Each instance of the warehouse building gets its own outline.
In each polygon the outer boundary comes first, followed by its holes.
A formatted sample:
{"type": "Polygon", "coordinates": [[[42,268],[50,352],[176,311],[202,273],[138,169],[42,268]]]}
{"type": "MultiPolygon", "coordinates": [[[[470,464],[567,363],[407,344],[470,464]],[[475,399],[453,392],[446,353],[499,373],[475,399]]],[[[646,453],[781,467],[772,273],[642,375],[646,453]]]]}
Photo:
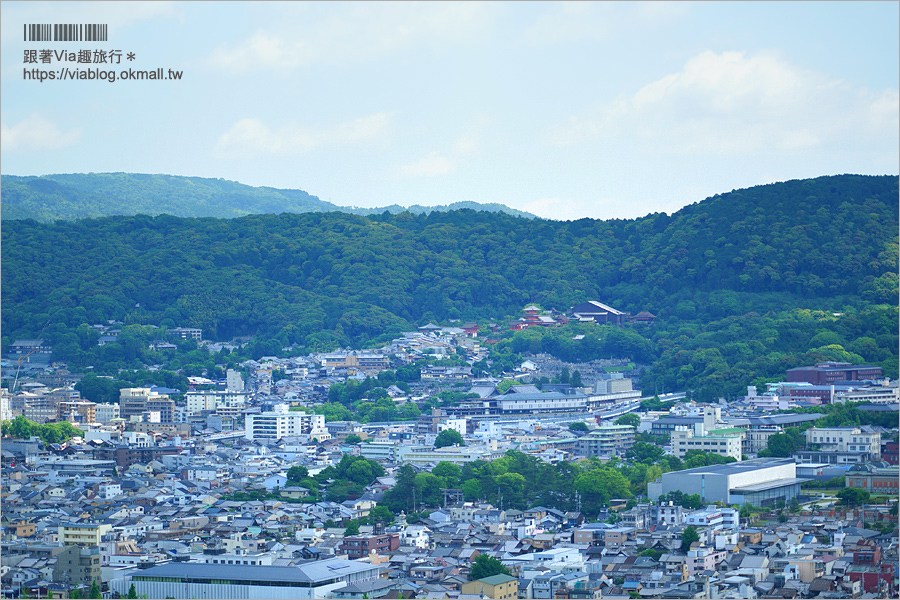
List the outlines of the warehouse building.
{"type": "Polygon", "coordinates": [[[358,584],[379,579],[380,567],[366,563],[335,558],[313,561],[295,566],[263,566],[208,564],[188,562],[164,564],[135,572],[132,576],[110,582],[110,587],[124,596],[132,583],[140,597],[157,598],[282,599],[313,599],[330,597],[334,591],[350,584],[358,584]]]}
{"type": "Polygon", "coordinates": [[[792,458],[759,458],[750,460],[665,473],[656,481],[648,484],[648,495],[654,499],[679,489],[685,495],[698,494],[704,503],[722,502],[728,505],[739,504],[751,504],[755,506],[772,506],[781,501],[788,502],[800,494],[800,484],[809,480],[796,477],[796,464],[792,458]]]}

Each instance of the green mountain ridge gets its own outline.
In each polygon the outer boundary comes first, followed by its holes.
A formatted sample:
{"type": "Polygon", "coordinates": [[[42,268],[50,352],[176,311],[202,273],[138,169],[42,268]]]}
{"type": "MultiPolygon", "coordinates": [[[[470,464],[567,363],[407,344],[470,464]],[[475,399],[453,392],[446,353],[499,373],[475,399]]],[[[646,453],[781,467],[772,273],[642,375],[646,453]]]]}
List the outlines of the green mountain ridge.
{"type": "Polygon", "coordinates": [[[59,174],[39,176],[19,176],[5,175],[1,177],[3,200],[2,219],[7,220],[35,219],[42,222],[111,216],[146,214],[152,216],[167,214],[182,217],[208,217],[233,218],[254,214],[304,213],[311,212],[342,212],[361,215],[380,214],[386,211],[394,214],[406,211],[417,214],[466,208],[491,212],[500,212],[530,218],[535,216],[496,203],[482,204],[464,201],[445,206],[428,206],[415,205],[407,208],[396,205],[380,208],[343,207],[322,200],[301,190],[250,186],[222,179],[176,176],[160,174],[110,173],[90,173],[86,174],[59,174]]]}
{"type": "Polygon", "coordinates": [[[356,215],[331,212],[250,215],[228,219],[137,215],[63,221],[6,220],[3,225],[3,345],[18,337],[44,337],[66,349],[73,364],[93,356],[74,333],[80,326],[115,319],[131,324],[201,327],[209,340],[249,335],[272,342],[267,353],[292,344],[311,349],[368,345],[430,321],[446,323],[453,319],[497,322],[502,328],[529,303],[563,311],[585,300],[597,300],[634,314],[646,309],[658,316],[652,327],[589,328],[585,339],[546,337],[551,330],[520,331],[510,343],[516,351],[545,352],[583,358],[629,357],[650,367],[644,381],[668,390],[715,385],[733,394],[749,382],[813,360],[871,360],[896,378],[898,343],[898,176],[841,175],[773,184],[716,195],[668,215],[660,213],[633,220],[550,221],[463,209],[446,212],[356,215]]]}

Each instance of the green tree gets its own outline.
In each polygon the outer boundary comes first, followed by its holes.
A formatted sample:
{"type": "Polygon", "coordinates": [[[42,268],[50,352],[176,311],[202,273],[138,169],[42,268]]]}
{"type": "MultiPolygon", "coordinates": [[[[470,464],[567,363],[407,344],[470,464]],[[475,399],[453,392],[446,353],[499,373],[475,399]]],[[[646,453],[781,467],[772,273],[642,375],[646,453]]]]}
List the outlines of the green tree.
{"type": "Polygon", "coordinates": [[[344,536],[356,536],[360,534],[359,522],[356,520],[350,520],[347,525],[344,532],[344,536]]]}
{"type": "Polygon", "coordinates": [[[625,457],[636,462],[641,462],[649,464],[657,463],[664,455],[664,450],[659,446],[645,442],[636,442],[625,452],[625,457]]]}
{"type": "Polygon", "coordinates": [[[784,433],[772,434],[767,441],[767,447],[764,452],[760,451],[759,456],[768,456],[785,458],[791,456],[791,454],[804,446],[805,440],[803,435],[798,428],[787,428],[784,433]]]}
{"type": "Polygon", "coordinates": [[[446,429],[439,433],[435,440],[434,447],[439,448],[456,445],[461,446],[465,446],[464,440],[459,432],[454,429],[446,429]]]}
{"type": "Polygon", "coordinates": [[[309,477],[308,469],[304,466],[300,465],[294,465],[288,469],[287,474],[287,478],[289,482],[296,483],[300,481],[309,477]]]}
{"type": "Polygon", "coordinates": [[[377,522],[381,522],[386,524],[390,524],[394,522],[395,516],[386,506],[379,504],[370,510],[367,518],[369,523],[373,524],[377,522]]]}
{"type": "Polygon", "coordinates": [[[688,526],[683,530],[681,537],[682,544],[681,551],[686,553],[690,548],[691,544],[699,541],[699,534],[694,526],[688,526]]]}
{"type": "Polygon", "coordinates": [[[579,388],[583,387],[582,379],[581,378],[581,374],[579,370],[576,370],[572,372],[569,384],[574,388],[579,388]]]}
{"type": "Polygon", "coordinates": [[[573,432],[579,433],[583,432],[587,432],[589,429],[588,425],[582,421],[577,421],[569,424],[568,429],[573,432]]]}
{"type": "Polygon", "coordinates": [[[487,554],[479,554],[472,563],[470,569],[470,580],[478,580],[500,574],[511,575],[509,569],[504,566],[501,561],[487,554]]]}
{"type": "Polygon", "coordinates": [[[354,434],[351,434],[346,437],[345,443],[353,445],[354,444],[358,444],[362,442],[362,438],[358,435],[354,434]]]}
{"type": "Polygon", "coordinates": [[[846,488],[836,493],[836,497],[840,498],[841,504],[850,506],[868,503],[871,495],[868,491],[857,488],[846,488]]]}
{"type": "Polygon", "coordinates": [[[640,416],[634,413],[626,413],[615,420],[615,425],[626,425],[631,426],[637,429],[641,422],[640,416]]]}
{"type": "Polygon", "coordinates": [[[445,461],[441,461],[432,469],[431,473],[444,481],[445,487],[452,488],[456,488],[459,484],[461,473],[461,469],[458,465],[445,461]]]}
{"type": "Polygon", "coordinates": [[[98,599],[102,598],[101,588],[97,580],[93,580],[88,593],[88,598],[94,599],[98,599]]]}
{"type": "Polygon", "coordinates": [[[505,379],[497,385],[497,391],[502,393],[507,391],[514,385],[518,383],[515,379],[505,379]]]}
{"type": "Polygon", "coordinates": [[[136,590],[135,584],[133,583],[132,583],[127,593],[126,597],[127,599],[136,600],[138,597],[136,590]]]}

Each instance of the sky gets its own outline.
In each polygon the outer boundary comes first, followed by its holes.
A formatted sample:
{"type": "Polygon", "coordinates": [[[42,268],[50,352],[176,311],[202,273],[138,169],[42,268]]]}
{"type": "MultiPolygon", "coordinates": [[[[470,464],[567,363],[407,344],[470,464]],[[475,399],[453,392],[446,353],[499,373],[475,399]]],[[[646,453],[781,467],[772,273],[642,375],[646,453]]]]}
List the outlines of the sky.
{"type": "Polygon", "coordinates": [[[27,2],[0,2],[0,174],[9,175],[98,172],[158,173],[227,179],[249,185],[299,189],[340,206],[441,205],[459,201],[496,202],[552,220],[634,218],[657,212],[671,212],[719,193],[779,181],[847,173],[896,175],[900,170],[900,3],[896,2],[199,2],[27,2]],[[108,25],[108,41],[82,42],[24,41],[24,24],[95,23],[108,25]],[[119,63],[80,63],[52,54],[44,64],[41,52],[119,51],[119,63]],[[39,72],[94,72],[94,80],[38,80],[39,72]],[[128,71],[155,71],[181,71],[181,79],[132,80],[128,71]],[[37,50],[37,63],[26,63],[27,50],[37,50]]]}

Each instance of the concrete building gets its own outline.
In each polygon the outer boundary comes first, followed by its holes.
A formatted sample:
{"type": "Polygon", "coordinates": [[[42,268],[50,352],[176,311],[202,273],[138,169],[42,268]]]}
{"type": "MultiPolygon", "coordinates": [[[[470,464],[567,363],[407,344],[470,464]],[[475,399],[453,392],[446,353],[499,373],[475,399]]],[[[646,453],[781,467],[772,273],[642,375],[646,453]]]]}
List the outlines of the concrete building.
{"type": "Polygon", "coordinates": [[[710,505],[702,509],[688,513],[683,515],[683,524],[698,527],[710,527],[714,529],[730,529],[735,531],[739,529],[740,524],[739,519],[739,510],[732,508],[720,508],[714,505],[710,505]]]}
{"type": "Polygon", "coordinates": [[[635,428],[627,425],[606,425],[593,430],[578,439],[576,446],[577,452],[584,456],[612,456],[622,454],[634,445],[635,433],[635,428]]]}
{"type": "Polygon", "coordinates": [[[295,411],[289,411],[287,405],[277,404],[274,411],[258,414],[247,414],[246,419],[246,429],[245,436],[248,440],[273,442],[279,439],[287,437],[306,436],[319,439],[328,434],[325,424],[324,415],[318,415],[295,411]]]}
{"type": "Polygon", "coordinates": [[[648,484],[648,494],[653,500],[664,494],[679,490],[685,494],[698,494],[703,502],[722,502],[728,505],[749,503],[755,506],[772,506],[781,500],[788,502],[799,495],[801,483],[808,480],[796,477],[796,465],[793,459],[769,458],[760,458],[722,465],[716,465],[672,472],[663,474],[661,478],[648,484]]]}
{"type": "Polygon", "coordinates": [[[108,524],[98,523],[64,523],[59,526],[58,534],[60,542],[64,545],[99,546],[103,535],[111,530],[112,526],[108,524]]]}
{"type": "Polygon", "coordinates": [[[52,576],[54,581],[73,585],[78,584],[91,585],[95,580],[98,584],[102,581],[100,548],[96,546],[92,547],[82,547],[75,545],[66,545],[61,552],[57,554],[52,576]]]}
{"type": "Polygon", "coordinates": [[[244,391],[221,390],[209,390],[207,391],[189,391],[185,395],[187,410],[189,414],[198,414],[214,412],[222,416],[236,417],[240,416],[242,410],[246,408],[247,395],[244,391]]]}
{"type": "Polygon", "coordinates": [[[882,378],[882,368],[871,365],[854,365],[844,362],[822,362],[813,366],[799,367],[787,370],[786,377],[788,382],[807,382],[814,385],[828,385],[839,382],[873,380],[882,378]]]}
{"type": "Polygon", "coordinates": [[[73,423],[92,423],[96,422],[96,403],[86,400],[62,401],[57,406],[57,421],[67,421],[73,423]]]}
{"type": "Polygon", "coordinates": [[[136,420],[143,420],[169,424],[174,423],[174,412],[175,404],[167,395],[154,392],[149,388],[122,388],[120,392],[120,416],[127,421],[140,417],[136,420]],[[158,412],[158,418],[153,414],[158,412]]]}
{"type": "Polygon", "coordinates": [[[880,457],[881,447],[881,434],[871,431],[867,431],[868,427],[832,427],[822,428],[812,427],[805,432],[807,445],[816,446],[818,450],[825,451],[850,452],[864,452],[870,454],[874,460],[880,457]]]}
{"type": "Polygon", "coordinates": [[[226,376],[226,390],[237,392],[244,391],[245,384],[241,375],[239,372],[232,369],[227,369],[226,376]]]}
{"type": "Polygon", "coordinates": [[[688,450],[699,450],[705,452],[711,452],[722,456],[734,458],[739,461],[741,460],[745,433],[741,428],[731,428],[707,431],[702,423],[696,423],[692,428],[681,426],[677,427],[671,434],[671,441],[673,454],[680,459],[684,457],[688,450]]]}
{"type": "Polygon", "coordinates": [[[352,536],[344,537],[338,548],[341,552],[346,553],[348,558],[352,560],[368,557],[372,552],[382,555],[386,555],[398,549],[400,545],[400,539],[398,534],[383,534],[352,536]]]}
{"type": "Polygon", "coordinates": [[[580,394],[573,394],[569,395],[555,392],[547,393],[516,393],[503,395],[496,399],[497,408],[501,414],[531,414],[565,412],[585,412],[587,405],[587,396],[580,394]]]}
{"type": "Polygon", "coordinates": [[[718,423],[722,421],[720,407],[704,406],[701,410],[700,414],[681,416],[672,416],[662,417],[653,422],[651,426],[651,433],[654,435],[669,435],[678,427],[693,427],[700,422],[706,430],[715,429],[718,423]]]}
{"type": "Polygon", "coordinates": [[[94,409],[96,422],[103,423],[108,423],[115,419],[120,419],[120,408],[119,404],[101,403],[95,405],[94,409]]]}

